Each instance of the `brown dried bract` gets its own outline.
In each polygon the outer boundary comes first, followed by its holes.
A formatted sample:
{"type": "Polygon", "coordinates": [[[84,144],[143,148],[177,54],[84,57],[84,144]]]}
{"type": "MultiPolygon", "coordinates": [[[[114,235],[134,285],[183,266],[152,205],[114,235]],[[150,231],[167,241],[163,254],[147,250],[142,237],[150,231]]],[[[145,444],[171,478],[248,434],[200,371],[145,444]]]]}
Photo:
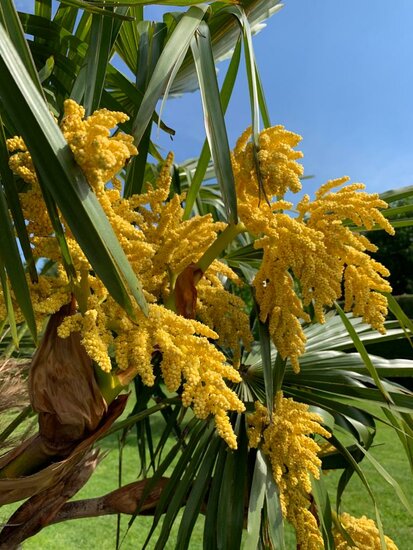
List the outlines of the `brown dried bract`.
{"type": "Polygon", "coordinates": [[[31,403],[34,410],[39,413],[39,431],[44,443],[45,451],[51,455],[66,456],[77,442],[95,429],[106,412],[107,407],[95,379],[92,361],[81,344],[81,335],[76,331],[64,340],[57,335],[57,328],[65,317],[73,313],[75,305],[73,301],[62,307],[59,312],[52,315],[41,343],[32,361],[29,377],[29,390],[31,403]]]}
{"type": "Polygon", "coordinates": [[[177,313],[188,319],[194,319],[196,315],[196,310],[197,294],[196,285],[203,276],[203,272],[199,267],[194,264],[190,264],[183,270],[177,278],[174,291],[175,293],[175,300],[177,313]]]}

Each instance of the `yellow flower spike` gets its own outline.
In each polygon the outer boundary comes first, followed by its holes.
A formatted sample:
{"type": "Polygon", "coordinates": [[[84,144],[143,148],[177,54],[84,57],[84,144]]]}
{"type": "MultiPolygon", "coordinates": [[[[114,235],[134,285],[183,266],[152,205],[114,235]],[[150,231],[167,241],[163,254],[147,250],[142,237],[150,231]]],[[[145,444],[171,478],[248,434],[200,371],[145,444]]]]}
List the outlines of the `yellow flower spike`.
{"type": "Polygon", "coordinates": [[[216,260],[207,271],[197,286],[197,294],[198,298],[196,310],[199,317],[203,322],[217,332],[219,337],[217,343],[222,347],[227,347],[233,350],[233,366],[238,368],[240,360],[240,346],[241,342],[248,351],[253,339],[250,329],[249,322],[249,318],[246,312],[246,306],[242,299],[226,290],[221,280],[216,274],[224,272],[233,279],[235,274],[227,266],[216,260]]]}
{"type": "Polygon", "coordinates": [[[82,325],[82,316],[79,312],[69,316],[66,316],[57,328],[57,334],[60,338],[64,339],[69,337],[71,333],[76,332],[80,332],[82,325]]]}
{"type": "Polygon", "coordinates": [[[34,310],[37,314],[46,316],[52,313],[59,311],[62,306],[70,302],[71,298],[71,293],[66,276],[60,273],[58,277],[40,275],[37,282],[33,283],[29,280],[28,282],[31,294],[34,310]]]}
{"type": "MultiPolygon", "coordinates": [[[[264,130],[259,136],[258,160],[260,172],[260,179],[264,188],[265,195],[271,204],[275,198],[283,197],[288,190],[296,192],[301,189],[300,177],[303,171],[303,167],[296,162],[303,154],[293,149],[300,141],[301,137],[291,132],[286,131],[281,125],[264,130]]],[[[272,206],[262,199],[253,151],[253,144],[249,140],[251,136],[251,129],[247,129],[239,139],[233,152],[232,161],[236,187],[239,213],[240,218],[250,233],[257,235],[265,231],[266,226],[271,225],[272,206]]]]}
{"type": "Polygon", "coordinates": [[[359,227],[370,229],[377,224],[391,234],[395,231],[379,210],[388,206],[377,194],[364,193],[364,184],[347,184],[349,177],[329,181],[318,190],[314,202],[306,194],[297,205],[298,217],[294,218],[284,213],[293,206],[282,198],[286,191],[298,192],[301,188],[302,166],[296,162],[303,155],[294,149],[302,138],[278,126],[264,130],[259,137],[258,157],[261,183],[264,188],[267,200],[262,201],[249,129],[244,132],[238,141],[232,156],[240,219],[250,233],[258,237],[253,246],[263,250],[263,261],[253,282],[261,320],[269,323],[270,334],[283,359],[289,358],[295,372],[299,372],[299,357],[305,352],[305,338],[301,321],[311,322],[306,308],[311,305],[316,320],[323,324],[325,307],[331,307],[341,296],[344,281],[346,311],[351,311],[380,332],[384,332],[384,322],[387,312],[387,300],[380,292],[391,292],[391,287],[384,278],[389,272],[367,254],[376,250],[365,236],[351,231],[344,223],[349,220],[359,227]]]}
{"type": "Polygon", "coordinates": [[[297,359],[304,351],[305,337],[299,319],[309,322],[310,318],[303,308],[312,302],[319,323],[324,321],[323,307],[332,305],[341,292],[340,282],[342,277],[343,267],[337,258],[328,254],[321,233],[308,227],[303,223],[285,214],[280,213],[275,216],[277,225],[276,230],[270,230],[267,236],[256,241],[255,247],[264,249],[263,263],[254,281],[257,301],[260,305],[260,316],[263,323],[269,318],[271,335],[277,348],[284,359],[290,357],[295,370],[299,369],[297,359]],[[290,273],[301,282],[301,300],[294,289],[294,281],[290,273]]]}
{"type": "Polygon", "coordinates": [[[367,253],[376,249],[365,236],[354,233],[347,227],[342,224],[347,218],[357,225],[371,228],[374,224],[378,224],[390,234],[394,234],[394,230],[377,208],[385,208],[389,206],[376,195],[363,192],[364,185],[360,184],[347,185],[338,191],[332,193],[333,189],[346,183],[349,178],[343,178],[328,182],[316,194],[316,200],[312,202],[306,196],[298,206],[301,220],[305,217],[307,226],[317,230],[322,234],[325,247],[328,255],[340,260],[344,275],[345,297],[345,311],[353,311],[354,315],[363,317],[363,320],[379,331],[384,333],[384,323],[387,312],[387,299],[379,292],[391,292],[391,288],[388,282],[382,278],[389,275],[388,270],[378,262],[372,259],[367,253]]]}
{"type": "Polygon", "coordinates": [[[104,185],[117,174],[131,156],[137,154],[137,150],[133,143],[133,138],[122,133],[111,136],[111,129],[118,124],[127,121],[129,116],[120,112],[113,112],[103,108],[85,119],[85,111],[72,100],[66,100],[64,104],[64,114],[61,125],[62,132],[71,149],[76,161],[80,166],[85,174],[91,187],[98,193],[103,191],[104,185]]]}
{"type": "MultiPolygon", "coordinates": [[[[343,526],[350,536],[356,546],[350,546],[341,533],[336,528],[334,531],[334,539],[336,550],[351,550],[355,548],[362,550],[381,550],[382,548],[379,531],[374,521],[364,516],[358,518],[354,517],[347,513],[343,513],[338,518],[343,526]]],[[[398,550],[398,548],[391,538],[385,535],[384,537],[387,549],[388,550],[398,550]]]]}
{"type": "MultiPolygon", "coordinates": [[[[191,319],[187,319],[157,304],[150,304],[148,318],[137,312],[137,322],[121,328],[120,333],[113,341],[116,360],[119,368],[125,371],[134,368],[145,384],[151,385],[155,382],[152,363],[152,354],[156,350],[161,354],[160,367],[165,383],[169,391],[176,391],[182,386],[182,400],[184,407],[192,406],[196,416],[203,419],[214,415],[218,432],[231,448],[236,448],[236,439],[227,416],[228,411],[243,412],[244,406],[233,391],[227,386],[224,379],[237,383],[241,381],[238,371],[226,363],[223,354],[207,339],[217,339],[218,334],[202,323],[191,319]]],[[[110,311],[112,316],[116,315],[116,307],[110,311]]]]}
{"type": "MultiPolygon", "coordinates": [[[[169,272],[177,276],[204,256],[227,226],[221,222],[215,222],[210,215],[183,220],[182,196],[170,196],[172,153],[167,159],[154,186],[148,186],[146,193],[124,200],[121,195],[121,184],[116,176],[130,156],[136,153],[132,137],[119,133],[112,134],[111,129],[127,119],[126,115],[102,109],[85,118],[85,109],[68,99],[65,103],[61,128],[74,156],[99,200],[134,270],[141,280],[147,300],[151,303],[149,318],[137,313],[135,321],[130,320],[108,294],[101,282],[94,276],[89,263],[63,219],[66,240],[77,272],[81,274],[74,282],[75,290],[81,293],[81,306],[58,327],[58,337],[65,341],[75,333],[79,333],[82,345],[94,363],[96,373],[103,371],[121,382],[139,374],[145,384],[153,385],[155,381],[152,359],[154,353],[159,353],[162,376],[170,391],[182,390],[183,405],[192,406],[199,419],[214,416],[218,432],[232,448],[236,448],[236,439],[228,417],[230,411],[243,412],[244,406],[225,381],[240,383],[240,376],[237,370],[225,362],[225,357],[208,339],[218,339],[219,335],[214,329],[222,330],[221,344],[234,348],[235,357],[239,356],[239,345],[241,338],[246,346],[251,338],[242,301],[225,292],[222,277],[236,278],[232,270],[223,264],[208,262],[208,287],[216,290],[212,302],[230,310],[220,323],[209,315],[210,326],[194,320],[186,319],[153,302],[165,300],[171,292],[169,272]],[[112,371],[113,358],[119,370],[112,371]],[[242,326],[234,328],[239,322],[242,326]]],[[[20,138],[13,138],[9,143],[12,169],[30,185],[30,189],[20,196],[36,256],[51,258],[61,265],[62,260],[37,180],[31,157],[20,138]]],[[[70,301],[71,291],[66,278],[58,277],[54,282],[41,275],[38,286],[33,289],[36,317],[41,320],[70,301]]],[[[202,305],[206,307],[207,297],[204,291],[202,305]]]]}
{"type": "Polygon", "coordinates": [[[379,194],[370,194],[363,191],[365,188],[364,184],[357,183],[348,185],[332,193],[333,189],[341,186],[349,181],[349,177],[344,177],[339,179],[329,181],[321,187],[316,193],[316,199],[312,203],[307,196],[304,201],[300,202],[297,208],[301,216],[308,215],[309,217],[308,223],[313,227],[317,227],[317,224],[327,219],[330,223],[336,220],[343,221],[348,219],[358,226],[363,226],[370,230],[375,224],[379,225],[387,232],[392,235],[394,234],[394,229],[386,218],[382,215],[378,209],[384,209],[388,207],[387,203],[379,198],[379,194]]]}
{"type": "Polygon", "coordinates": [[[11,156],[9,162],[10,169],[18,176],[22,178],[24,182],[34,186],[38,181],[30,153],[26,151],[23,152],[18,152],[11,156]]]}
{"type": "MultiPolygon", "coordinates": [[[[153,248],[148,269],[143,269],[140,275],[144,288],[148,291],[157,299],[161,298],[164,303],[169,303],[171,299],[170,293],[173,289],[173,281],[192,264],[196,264],[210,248],[217,239],[217,234],[226,228],[226,224],[222,222],[215,222],[211,215],[197,216],[188,220],[183,220],[184,211],[181,205],[184,197],[175,195],[168,201],[171,180],[170,167],[173,161],[173,155],[169,154],[154,187],[149,185],[146,193],[130,197],[128,203],[131,209],[136,211],[134,222],[139,226],[146,243],[153,248]]],[[[142,254],[138,259],[142,263],[142,254]]]]}
{"type": "Polygon", "coordinates": [[[27,151],[27,148],[23,139],[19,136],[15,136],[12,138],[10,138],[6,140],[6,142],[7,148],[9,152],[22,151],[27,151]]]}
{"type": "Polygon", "coordinates": [[[57,330],[57,333],[60,338],[68,338],[72,332],[80,332],[81,338],[81,343],[85,349],[87,354],[104,372],[110,372],[112,368],[111,361],[108,353],[108,349],[113,339],[111,334],[106,327],[106,317],[102,308],[98,307],[97,309],[89,309],[83,314],[78,313],[69,318],[64,320],[57,330]]]}
{"type": "Polygon", "coordinates": [[[318,456],[321,447],[311,438],[315,433],[327,438],[331,434],[321,426],[322,418],[317,414],[308,411],[308,405],[296,402],[290,398],[284,398],[283,393],[279,391],[276,396],[271,422],[269,412],[260,402],[255,404],[256,412],[247,416],[249,443],[251,447],[260,447],[269,458],[272,468],[274,478],[280,493],[280,501],[283,515],[295,528],[297,540],[297,546],[306,550],[319,550],[324,548],[323,541],[316,519],[309,509],[311,488],[310,473],[318,480],[320,473],[321,461],[318,456]]]}
{"type": "Polygon", "coordinates": [[[152,340],[149,331],[138,328],[133,328],[132,330],[120,334],[116,339],[116,359],[118,367],[123,371],[130,369],[134,370],[135,374],[140,376],[144,384],[148,386],[153,386],[155,379],[151,362],[152,358],[153,350],[152,340]]]}
{"type": "Polygon", "coordinates": [[[37,177],[30,153],[27,150],[23,140],[19,137],[15,137],[7,140],[7,146],[10,152],[15,153],[10,156],[9,162],[9,166],[13,173],[29,185],[29,189],[25,192],[20,194],[22,209],[25,218],[28,222],[27,231],[32,240],[36,240],[35,247],[35,251],[39,257],[47,257],[53,259],[56,257],[56,242],[51,245],[55,247],[51,254],[50,236],[53,234],[53,228],[51,224],[39,185],[37,177]]]}

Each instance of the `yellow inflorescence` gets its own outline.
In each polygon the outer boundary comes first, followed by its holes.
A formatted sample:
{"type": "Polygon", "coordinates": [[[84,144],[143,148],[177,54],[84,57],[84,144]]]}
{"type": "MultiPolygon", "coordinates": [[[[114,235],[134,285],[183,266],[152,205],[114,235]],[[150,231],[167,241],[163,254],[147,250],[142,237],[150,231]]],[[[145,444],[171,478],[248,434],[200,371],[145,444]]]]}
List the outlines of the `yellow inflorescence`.
{"type": "MultiPolygon", "coordinates": [[[[97,278],[63,218],[62,222],[71,257],[78,276],[69,280],[62,267],[62,259],[43,198],[31,156],[21,138],[11,138],[8,142],[11,169],[30,186],[20,197],[35,256],[49,258],[58,263],[59,277],[40,275],[38,283],[29,283],[38,324],[71,300],[73,292],[79,301],[79,310],[62,321],[57,334],[64,339],[74,332],[79,332],[86,352],[103,371],[110,372],[114,366],[128,373],[127,380],[138,374],[146,385],[153,385],[155,381],[153,362],[154,353],[159,358],[162,376],[168,389],[180,392],[184,406],[192,406],[195,414],[200,418],[214,417],[218,434],[234,449],[238,444],[227,414],[231,411],[242,412],[245,407],[225,382],[240,383],[240,375],[211,341],[219,339],[219,345],[231,348],[236,363],[239,359],[241,341],[248,347],[251,338],[244,302],[224,289],[221,277],[236,278],[231,269],[219,262],[214,262],[207,271],[205,280],[201,283],[198,303],[199,317],[203,322],[187,319],[161,305],[173,291],[175,278],[190,265],[197,262],[225,227],[225,223],[214,221],[210,215],[184,220],[181,203],[184,197],[175,195],[170,199],[171,167],[173,156],[169,155],[153,187],[149,185],[145,193],[124,199],[121,194],[121,183],[115,176],[136,151],[132,137],[112,130],[114,126],[127,120],[127,115],[102,109],[85,118],[85,110],[70,99],[65,102],[61,128],[76,160],[103,208],[134,270],[141,280],[146,299],[150,302],[148,318],[136,308],[134,320],[130,319],[108,293],[101,281],[97,278]]],[[[6,311],[3,305],[0,313],[5,317],[6,311]]]]}
{"type": "Polygon", "coordinates": [[[50,276],[44,275],[39,277],[39,281],[36,283],[28,282],[31,294],[32,302],[35,314],[37,314],[39,319],[44,319],[44,316],[57,312],[64,304],[70,302],[71,296],[70,287],[65,273],[61,269],[57,276],[50,276]]]}
{"type": "Polygon", "coordinates": [[[50,238],[54,231],[44,202],[31,156],[26,147],[22,139],[18,137],[15,137],[7,140],[7,146],[10,152],[14,153],[10,158],[9,163],[11,170],[27,184],[29,185],[29,189],[25,192],[20,194],[21,205],[24,216],[27,221],[27,231],[39,249],[39,257],[43,256],[49,258],[58,260],[56,242],[50,238]],[[47,255],[42,253],[47,251],[47,255]]]}
{"type": "Polygon", "coordinates": [[[324,310],[341,297],[344,282],[345,311],[351,311],[378,330],[384,333],[384,322],[387,312],[387,298],[380,293],[392,291],[389,283],[383,278],[389,275],[388,270],[368,255],[376,249],[366,237],[349,229],[345,223],[348,219],[359,227],[371,229],[376,223],[392,235],[395,231],[378,209],[388,207],[377,195],[363,192],[364,184],[347,185],[338,191],[333,190],[348,182],[348,178],[330,181],[320,188],[313,202],[306,194],[297,206],[298,216],[292,217],[284,212],[292,209],[292,204],[282,199],[286,191],[298,192],[301,188],[299,177],[302,173],[302,166],[295,161],[303,155],[293,149],[301,140],[299,136],[277,126],[261,132],[255,153],[253,143],[249,142],[250,130],[246,131],[238,141],[233,154],[233,166],[236,182],[240,218],[250,232],[258,237],[254,246],[263,250],[263,261],[253,283],[262,321],[269,321],[269,330],[276,347],[284,359],[289,358],[295,371],[299,371],[299,358],[305,350],[305,337],[301,322],[310,322],[309,309],[311,305],[315,320],[324,323],[324,310]]]}
{"type": "Polygon", "coordinates": [[[376,223],[390,234],[394,234],[394,229],[378,209],[387,207],[387,203],[381,200],[378,195],[365,193],[363,184],[348,185],[337,191],[332,190],[348,182],[348,177],[328,182],[317,191],[315,200],[311,202],[307,194],[300,202],[297,208],[300,214],[299,220],[306,220],[307,226],[321,233],[327,255],[341,264],[344,274],[345,296],[345,311],[352,311],[355,316],[362,316],[364,320],[379,331],[384,332],[384,321],[387,314],[387,299],[379,292],[392,292],[389,283],[383,278],[389,275],[388,270],[378,262],[372,259],[368,253],[376,251],[376,247],[370,243],[365,236],[352,231],[342,223],[348,219],[357,226],[371,229],[376,223]]]}
{"type": "MultiPolygon", "coordinates": [[[[63,260],[43,198],[32,159],[22,139],[17,137],[8,140],[11,170],[29,185],[20,197],[35,258],[49,258],[58,264],[58,277],[40,275],[37,283],[29,283],[38,324],[76,296],[79,304],[78,311],[63,322],[58,331],[62,339],[74,331],[80,331],[87,354],[105,371],[116,368],[139,375],[147,386],[154,384],[153,355],[161,356],[160,368],[167,387],[172,391],[180,390],[185,406],[191,405],[199,418],[214,416],[218,432],[232,448],[236,447],[235,437],[227,415],[229,411],[243,411],[243,405],[224,381],[240,382],[239,372],[228,364],[219,349],[225,350],[235,366],[239,364],[242,345],[248,349],[252,339],[245,303],[225,288],[225,279],[236,280],[235,274],[222,262],[214,261],[200,279],[190,284],[197,321],[184,318],[173,311],[177,280],[183,283],[181,275],[198,262],[227,225],[207,215],[184,220],[182,205],[185,196],[170,195],[172,155],[168,156],[154,185],[148,185],[145,193],[124,199],[121,193],[122,186],[116,175],[136,152],[132,137],[113,128],[128,119],[125,114],[102,109],[87,117],[82,107],[69,99],[65,102],[61,128],[75,159],[101,204],[133,269],[141,281],[146,299],[150,304],[150,315],[146,319],[138,309],[133,320],[116,304],[95,274],[65,220],[61,220],[76,275],[64,273],[63,260]]],[[[301,188],[302,166],[296,162],[303,155],[295,149],[301,138],[279,126],[264,130],[258,137],[256,150],[250,140],[250,129],[241,136],[232,155],[240,217],[247,230],[257,238],[255,246],[263,250],[263,261],[253,283],[262,321],[269,320],[269,329],[276,346],[283,358],[289,358],[294,369],[299,370],[299,358],[306,348],[302,322],[310,322],[310,310],[318,321],[324,322],[324,312],[341,294],[342,280],[345,288],[345,309],[361,316],[375,328],[382,331],[387,302],[382,293],[391,290],[386,280],[387,270],[367,255],[374,248],[364,236],[351,231],[343,222],[348,219],[357,225],[369,228],[375,223],[392,233],[392,228],[377,209],[386,206],[377,196],[364,193],[360,184],[348,185],[335,192],[347,179],[329,182],[318,191],[313,202],[306,195],[297,206],[298,214],[295,218],[284,213],[293,206],[283,198],[287,191],[298,192],[301,188]]],[[[270,425],[265,432],[269,441],[270,425]]],[[[6,315],[3,305],[0,314],[6,315]]]]}
{"type": "MultiPolygon", "coordinates": [[[[355,546],[349,544],[338,530],[334,530],[334,539],[336,550],[350,550],[354,549],[365,550],[381,550],[382,548],[379,531],[374,521],[364,516],[356,518],[347,513],[342,513],[339,518],[342,525],[348,533],[355,544],[355,546]]],[[[388,536],[384,536],[387,550],[399,550],[396,545],[388,536]]]]}
{"type": "Polygon", "coordinates": [[[109,181],[122,169],[129,158],[138,152],[133,144],[133,136],[118,132],[111,137],[111,129],[118,124],[127,121],[129,117],[121,112],[115,112],[104,109],[95,112],[85,119],[85,109],[72,100],[66,100],[64,104],[64,113],[61,125],[62,132],[71,149],[77,163],[82,169],[94,191],[98,194],[104,189],[105,184],[109,181]]]}
{"type": "Polygon", "coordinates": [[[319,479],[321,462],[318,456],[320,448],[312,437],[315,433],[327,438],[331,434],[321,426],[322,419],[318,414],[309,412],[307,404],[297,403],[292,399],[284,398],[281,391],[276,396],[271,420],[267,409],[260,402],[255,403],[256,412],[247,417],[249,442],[251,447],[260,447],[269,458],[272,468],[274,479],[279,489],[281,506],[283,515],[295,528],[297,540],[297,546],[304,550],[319,550],[324,547],[322,537],[318,527],[316,519],[309,509],[311,488],[310,474],[319,479]]]}
{"type": "Polygon", "coordinates": [[[182,401],[185,407],[193,406],[194,412],[200,419],[206,419],[210,414],[214,416],[218,432],[225,440],[231,448],[237,448],[236,439],[227,416],[227,411],[243,412],[244,406],[234,393],[226,384],[224,379],[237,383],[241,380],[237,370],[225,363],[225,358],[207,339],[217,339],[217,334],[205,325],[197,321],[186,319],[160,305],[153,304],[149,305],[149,317],[144,316],[140,311],[136,311],[136,317],[134,321],[126,317],[121,308],[110,297],[95,310],[88,310],[84,316],[78,314],[66,318],[58,328],[59,337],[66,337],[73,331],[80,331],[83,344],[89,356],[105,371],[111,371],[111,360],[108,354],[109,347],[113,347],[113,356],[119,368],[125,371],[131,371],[140,376],[146,385],[153,385],[155,381],[152,359],[155,350],[161,354],[160,366],[165,383],[169,391],[176,391],[182,386],[182,401]]]}
{"type": "Polygon", "coordinates": [[[233,364],[239,367],[240,357],[240,342],[248,350],[252,341],[252,337],[249,324],[249,318],[245,310],[245,305],[242,299],[225,289],[221,279],[218,275],[224,271],[234,282],[238,282],[231,270],[221,262],[215,260],[197,286],[198,293],[197,313],[201,321],[217,332],[218,336],[217,344],[222,347],[227,347],[234,351],[233,360],[233,364]]]}
{"type": "MultiPolygon", "coordinates": [[[[153,252],[150,265],[142,275],[145,289],[152,293],[155,298],[166,300],[171,290],[170,283],[171,277],[176,278],[188,265],[195,264],[214,241],[218,233],[226,227],[225,223],[214,221],[211,215],[197,216],[187,220],[182,219],[184,211],[181,205],[184,196],[175,195],[168,201],[171,179],[170,168],[173,161],[173,157],[170,153],[154,187],[149,186],[146,193],[129,198],[128,205],[136,212],[136,223],[143,233],[145,240],[152,248],[153,252]]],[[[124,201],[120,201],[124,208],[124,201]]]]}
{"type": "Polygon", "coordinates": [[[301,137],[284,129],[283,125],[265,129],[259,136],[258,147],[255,155],[253,143],[249,141],[252,132],[248,128],[239,139],[233,153],[233,168],[237,186],[237,194],[240,216],[249,231],[253,234],[260,234],[265,228],[271,211],[267,201],[273,197],[282,197],[287,191],[298,192],[301,188],[300,176],[303,172],[303,167],[295,161],[302,157],[302,153],[293,149],[301,141],[301,137]]]}

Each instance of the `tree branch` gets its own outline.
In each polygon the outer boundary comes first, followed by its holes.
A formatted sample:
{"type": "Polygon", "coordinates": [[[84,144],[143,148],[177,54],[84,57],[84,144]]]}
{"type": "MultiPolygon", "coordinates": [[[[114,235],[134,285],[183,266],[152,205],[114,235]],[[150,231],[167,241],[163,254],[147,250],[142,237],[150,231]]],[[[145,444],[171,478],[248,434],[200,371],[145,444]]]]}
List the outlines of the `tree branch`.
{"type": "Polygon", "coordinates": [[[152,480],[150,479],[137,481],[122,487],[104,496],[88,499],[69,502],[65,504],[54,518],[52,523],[56,523],[69,520],[106,515],[123,513],[133,515],[138,511],[138,515],[153,515],[161,494],[170,478],[161,477],[153,488],[151,488],[145,496],[145,491],[152,480]]]}
{"type": "Polygon", "coordinates": [[[74,496],[89,479],[96,467],[99,461],[99,451],[93,451],[86,454],[80,462],[62,479],[56,484],[32,497],[22,504],[10,518],[0,533],[0,550],[14,550],[23,541],[39,532],[42,528],[50,524],[68,499],[74,496]]]}

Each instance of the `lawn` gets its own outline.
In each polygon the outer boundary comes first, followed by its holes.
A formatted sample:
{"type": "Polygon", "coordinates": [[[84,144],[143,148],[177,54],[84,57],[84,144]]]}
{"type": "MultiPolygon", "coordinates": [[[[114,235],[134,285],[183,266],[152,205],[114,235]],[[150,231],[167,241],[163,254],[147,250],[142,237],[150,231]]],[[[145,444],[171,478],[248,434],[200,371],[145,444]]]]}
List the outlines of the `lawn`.
{"type": "MultiPolygon", "coordinates": [[[[113,515],[99,518],[79,520],[63,523],[47,528],[24,544],[24,550],[70,550],[87,548],[92,545],[100,550],[115,550],[117,518],[113,515]]],[[[391,487],[377,472],[373,466],[365,460],[362,466],[380,507],[385,533],[393,539],[401,550],[413,550],[413,522],[391,487]]],[[[376,444],[373,450],[373,454],[397,481],[408,496],[412,494],[411,478],[407,462],[404,457],[402,448],[392,429],[380,424],[376,444]]],[[[76,498],[88,498],[106,493],[117,487],[118,460],[119,456],[117,435],[112,435],[101,442],[101,449],[108,451],[107,457],[101,462],[92,478],[76,498]]],[[[357,516],[364,515],[374,518],[374,507],[362,483],[355,476],[351,481],[343,498],[343,510],[357,516]]],[[[139,469],[139,461],[134,441],[134,436],[131,432],[123,452],[124,457],[122,471],[122,483],[128,483],[135,480],[139,469]]],[[[138,517],[120,547],[124,550],[139,550],[142,546],[152,518],[138,517]]],[[[196,525],[191,542],[191,550],[202,549],[202,538],[203,518],[196,525]]],[[[325,475],[326,484],[334,501],[334,489],[340,473],[332,472],[325,475]]],[[[179,517],[175,527],[171,533],[170,543],[165,548],[173,550],[179,524],[179,517]]],[[[0,521],[5,521],[9,507],[3,507],[0,511],[0,521]]],[[[122,517],[121,534],[125,534],[129,518],[122,517]]],[[[154,427],[161,431],[163,420],[153,418],[154,427]]],[[[291,536],[287,550],[292,550],[296,547],[291,536]]]]}

